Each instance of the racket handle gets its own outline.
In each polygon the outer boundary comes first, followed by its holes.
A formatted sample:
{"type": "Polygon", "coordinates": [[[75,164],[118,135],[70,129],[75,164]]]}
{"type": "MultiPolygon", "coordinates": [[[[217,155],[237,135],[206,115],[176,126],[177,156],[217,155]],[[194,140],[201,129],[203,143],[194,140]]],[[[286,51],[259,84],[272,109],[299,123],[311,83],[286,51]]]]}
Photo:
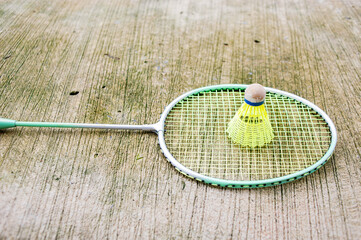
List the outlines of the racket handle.
{"type": "Polygon", "coordinates": [[[42,127],[65,128],[81,128],[104,129],[108,129],[131,130],[135,130],[154,131],[158,131],[159,129],[157,124],[149,125],[128,125],[106,124],[93,124],[71,123],[66,123],[44,122],[22,122],[8,119],[0,118],[0,129],[3,129],[17,127],[42,127]]]}
{"type": "Polygon", "coordinates": [[[2,118],[0,118],[0,129],[4,129],[9,128],[16,127],[15,123],[17,122],[14,120],[2,118]]]}

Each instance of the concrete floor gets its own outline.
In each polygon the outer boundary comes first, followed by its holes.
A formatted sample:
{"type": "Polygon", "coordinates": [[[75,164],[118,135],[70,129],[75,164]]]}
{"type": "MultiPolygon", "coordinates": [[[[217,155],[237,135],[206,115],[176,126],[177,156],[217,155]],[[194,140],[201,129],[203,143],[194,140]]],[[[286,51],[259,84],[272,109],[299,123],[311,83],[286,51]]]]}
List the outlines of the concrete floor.
{"type": "Polygon", "coordinates": [[[157,122],[165,106],[182,93],[203,86],[226,83],[250,84],[254,82],[293,93],[309,100],[325,111],[336,125],[339,139],[333,157],[318,171],[300,180],[280,186],[249,190],[238,190],[214,187],[197,182],[180,174],[168,163],[159,150],[156,134],[129,131],[21,128],[0,131],[0,239],[26,238],[37,239],[71,238],[92,239],[283,239],[361,239],[361,120],[361,86],[360,1],[316,1],[312,0],[254,1],[238,0],[218,1],[92,0],[64,1],[56,0],[28,1],[16,0],[0,2],[0,116],[25,121],[88,122],[98,123],[149,124],[157,122]]]}

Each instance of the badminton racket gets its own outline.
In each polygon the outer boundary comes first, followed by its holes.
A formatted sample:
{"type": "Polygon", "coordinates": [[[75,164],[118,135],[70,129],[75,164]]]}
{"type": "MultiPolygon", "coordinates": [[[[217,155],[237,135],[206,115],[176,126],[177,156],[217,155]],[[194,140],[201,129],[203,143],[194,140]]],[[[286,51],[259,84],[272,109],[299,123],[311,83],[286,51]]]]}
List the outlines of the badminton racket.
{"type": "Polygon", "coordinates": [[[336,146],[337,136],[335,126],[327,114],[314,104],[296,95],[275,89],[266,87],[265,107],[274,132],[274,140],[262,147],[245,147],[232,143],[226,134],[227,125],[240,107],[244,100],[244,92],[248,85],[231,84],[210,86],[193,90],[178,97],[165,108],[158,123],[149,125],[124,125],[35,122],[24,122],[0,118],[0,129],[15,127],[95,128],[153,131],[158,134],[159,144],[161,151],[169,162],[182,174],[202,182],[216,186],[235,188],[253,188],[277,185],[299,179],[310,174],[324,165],[331,156],[336,146]]]}

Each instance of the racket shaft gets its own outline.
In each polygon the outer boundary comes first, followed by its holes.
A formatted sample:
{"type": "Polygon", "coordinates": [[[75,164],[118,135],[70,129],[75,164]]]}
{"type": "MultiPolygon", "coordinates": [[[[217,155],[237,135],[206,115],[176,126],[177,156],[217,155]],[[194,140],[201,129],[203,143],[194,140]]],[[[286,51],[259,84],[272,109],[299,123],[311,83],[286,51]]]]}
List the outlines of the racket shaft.
{"type": "Polygon", "coordinates": [[[66,123],[44,122],[20,122],[16,121],[15,125],[17,126],[26,127],[43,127],[64,128],[82,128],[103,129],[109,129],[130,130],[137,130],[152,131],[156,131],[156,129],[154,125],[128,125],[106,124],[92,124],[70,123],[66,123]]]}

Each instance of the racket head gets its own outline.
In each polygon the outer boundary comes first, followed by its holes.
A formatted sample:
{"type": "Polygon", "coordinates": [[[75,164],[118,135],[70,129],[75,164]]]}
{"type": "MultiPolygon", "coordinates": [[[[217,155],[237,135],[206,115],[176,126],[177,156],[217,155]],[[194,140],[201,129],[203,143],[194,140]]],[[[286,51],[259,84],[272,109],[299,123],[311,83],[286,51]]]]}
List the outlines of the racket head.
{"type": "MultiPolygon", "coordinates": [[[[259,174],[249,172],[249,177],[230,177],[223,173],[223,177],[219,177],[220,174],[208,174],[204,171],[199,171],[188,163],[189,161],[185,159],[193,155],[192,148],[183,152],[175,153],[175,148],[170,145],[172,144],[170,138],[178,137],[174,133],[181,134],[183,129],[189,134],[191,124],[186,123],[192,120],[193,116],[189,118],[190,112],[185,111],[186,120],[177,122],[178,126],[178,130],[173,130],[173,136],[166,131],[175,126],[167,126],[175,124],[169,120],[171,115],[177,116],[181,103],[204,96],[221,93],[232,93],[234,98],[234,93],[239,94],[239,98],[232,102],[225,100],[221,105],[217,103],[218,110],[221,111],[227,108],[233,108],[234,112],[228,111],[228,116],[224,118],[221,124],[216,121],[211,121],[208,126],[216,125],[222,129],[226,126],[227,117],[231,119],[243,101],[244,92],[248,85],[234,84],[227,84],[223,85],[217,85],[200,88],[188,92],[182,95],[177,98],[167,106],[161,116],[160,123],[160,131],[158,131],[158,136],[160,148],[167,160],[181,173],[189,177],[205,183],[217,186],[233,188],[254,188],[272,186],[296,180],[308,175],[323,166],[332,155],[336,145],[337,139],[337,134],[336,129],[332,121],[326,113],[314,104],[305,99],[290,93],[271,88],[265,87],[267,94],[265,105],[273,127],[276,137],[268,148],[274,148],[278,144],[278,149],[269,150],[275,153],[272,159],[279,162],[276,166],[270,167],[278,172],[277,166],[282,168],[282,164],[287,164],[287,160],[291,161],[295,160],[285,158],[281,155],[287,155],[285,151],[305,151],[310,144],[315,145],[314,143],[305,143],[301,142],[295,144],[295,150],[290,147],[283,147],[282,144],[289,144],[282,139],[283,129],[275,126],[277,121],[285,121],[285,109],[288,110],[284,100],[291,102],[302,109],[304,109],[311,114],[310,118],[314,115],[325,124],[327,130],[321,130],[328,136],[323,136],[321,154],[318,152],[319,157],[308,162],[309,166],[302,166],[295,171],[290,168],[289,172],[282,173],[281,171],[273,177],[269,177],[272,173],[259,174]],[[279,98],[283,99],[284,111],[272,117],[273,111],[278,112],[279,102],[276,107],[267,108],[268,105],[273,106],[273,102],[279,98]],[[275,159],[276,155],[281,156],[282,160],[275,159]],[[187,152],[191,152],[190,156],[187,152]]],[[[228,140],[224,129],[222,139],[226,145],[230,144],[232,152],[237,151],[242,153],[234,159],[228,157],[226,165],[230,162],[242,162],[250,151],[255,151],[262,152],[265,148],[258,148],[252,149],[239,146],[233,144],[228,140]]],[[[193,115],[208,113],[206,103],[212,104],[212,96],[207,103],[206,99],[202,105],[199,100],[194,103],[199,108],[200,104],[204,108],[199,111],[192,111],[193,115]]],[[[269,165],[274,163],[270,163],[269,159],[260,159],[251,157],[248,161],[248,167],[253,164],[252,161],[262,164],[262,161],[269,165]]],[[[191,135],[187,135],[186,140],[192,142],[194,139],[193,149],[199,147],[197,144],[197,135],[192,139],[191,135]]],[[[218,158],[218,171],[222,172],[222,159],[218,158]]],[[[212,156],[208,155],[208,163],[212,170],[212,156]]],[[[202,154],[206,155],[207,151],[211,151],[215,149],[206,149],[196,154],[202,154]]],[[[306,119],[297,119],[297,116],[293,116],[291,121],[305,120],[306,119]]],[[[305,124],[306,129],[308,124],[312,125],[308,131],[315,127],[310,122],[305,124]]],[[[297,159],[298,164],[302,165],[302,159],[297,159]]],[[[198,116],[194,119],[200,119],[205,116],[198,116]]],[[[231,149],[221,150],[225,153],[231,149]]],[[[240,167],[239,172],[245,171],[240,167]]],[[[222,134],[220,130],[216,134],[222,134]]],[[[301,130],[294,132],[299,134],[301,130]]],[[[291,130],[290,126],[285,129],[291,130]]],[[[311,135],[309,139],[314,139],[311,135]]],[[[183,144],[178,142],[179,146],[183,144]]],[[[309,117],[306,115],[301,117],[309,117]]],[[[310,151],[308,154],[312,155],[310,151]]]]}

